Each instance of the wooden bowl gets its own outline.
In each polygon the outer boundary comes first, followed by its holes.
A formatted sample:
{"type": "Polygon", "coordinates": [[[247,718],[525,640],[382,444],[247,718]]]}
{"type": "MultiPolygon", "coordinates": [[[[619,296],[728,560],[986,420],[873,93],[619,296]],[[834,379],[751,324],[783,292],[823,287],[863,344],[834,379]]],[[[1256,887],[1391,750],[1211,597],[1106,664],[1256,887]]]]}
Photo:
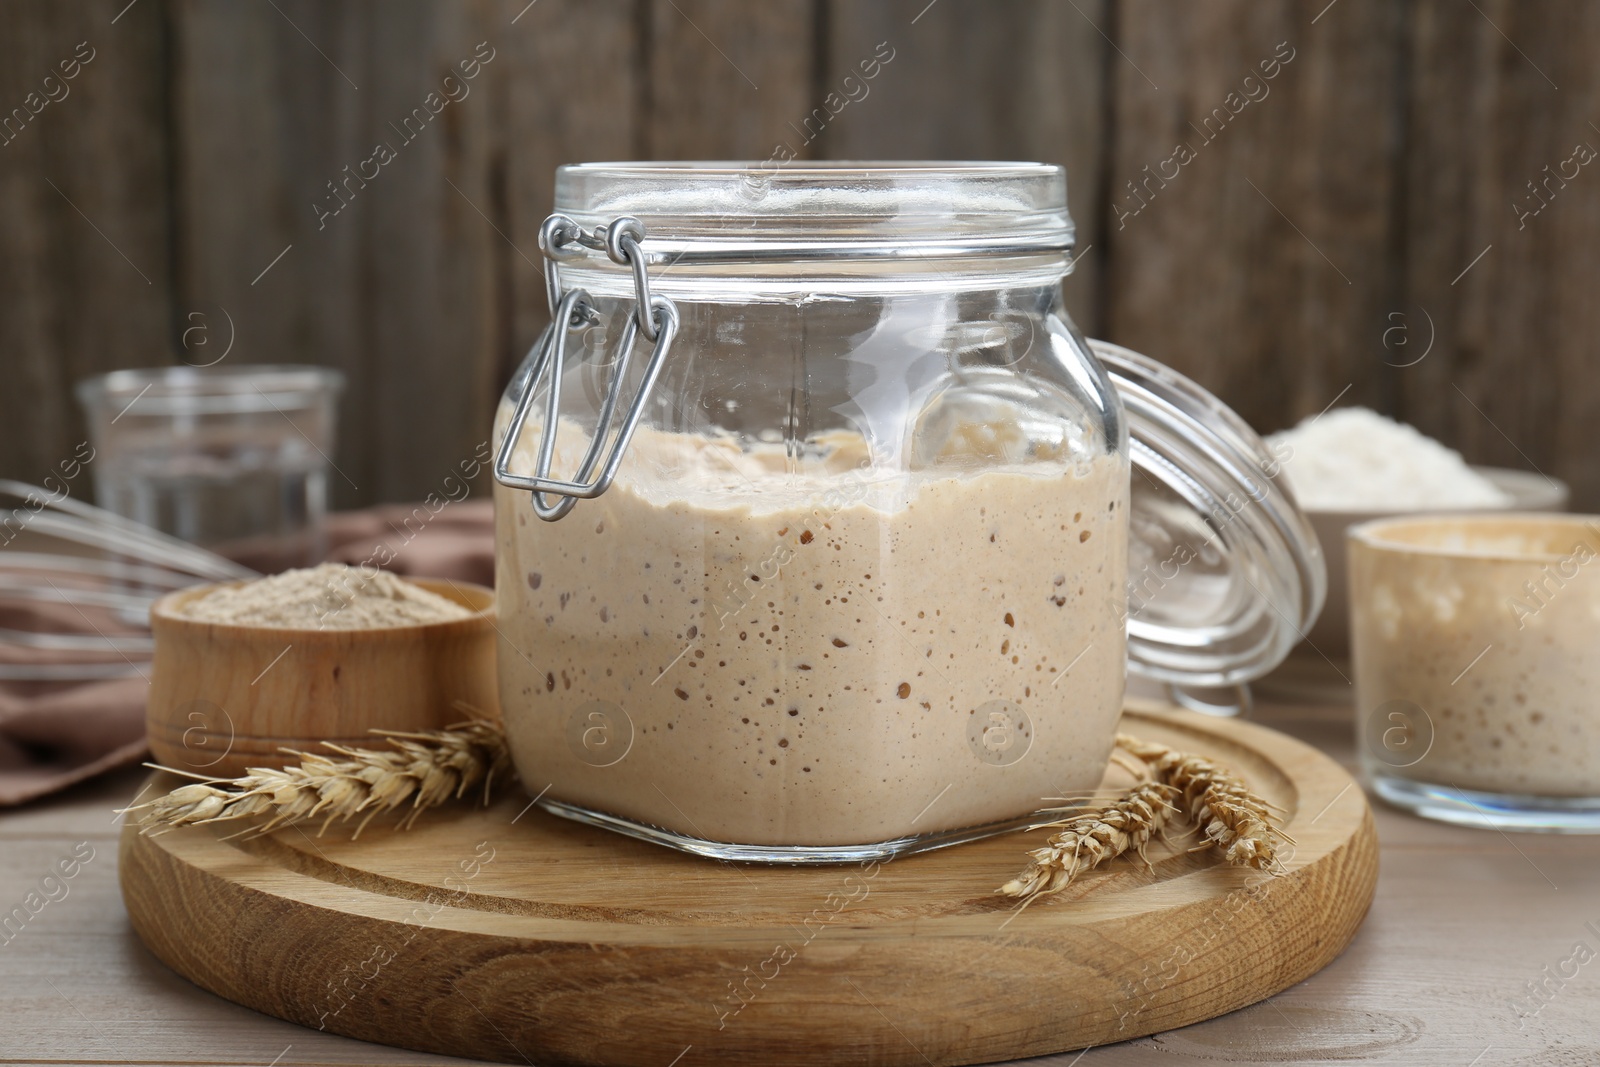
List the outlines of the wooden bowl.
{"type": "Polygon", "coordinates": [[[156,602],[150,614],[155,646],[147,709],[147,731],[154,760],[175,769],[219,777],[237,777],[252,767],[280,767],[294,760],[279,751],[283,747],[317,751],[322,740],[367,747],[381,744],[369,730],[410,731],[435,730],[470,717],[454,705],[459,700],[491,718],[499,718],[495,654],[494,591],[468,583],[415,580],[416,584],[474,611],[470,617],[436,623],[388,628],[308,630],[205,622],[179,614],[183,606],[216,588],[205,586],[174,592],[156,602]]]}

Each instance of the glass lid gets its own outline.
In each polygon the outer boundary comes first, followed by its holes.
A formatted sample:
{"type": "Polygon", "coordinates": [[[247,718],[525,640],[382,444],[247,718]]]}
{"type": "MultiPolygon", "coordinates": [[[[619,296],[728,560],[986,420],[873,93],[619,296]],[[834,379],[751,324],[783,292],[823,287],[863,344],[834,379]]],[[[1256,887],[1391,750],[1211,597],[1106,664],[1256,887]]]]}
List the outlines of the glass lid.
{"type": "Polygon", "coordinates": [[[1265,443],[1236,413],[1195,383],[1154,360],[1125,348],[1096,340],[1089,344],[1117,389],[1127,413],[1132,464],[1127,618],[1129,670],[1175,685],[1194,687],[1229,687],[1259,677],[1278,665],[1300,640],[1321,609],[1326,591],[1326,573],[1321,547],[1265,443]]]}

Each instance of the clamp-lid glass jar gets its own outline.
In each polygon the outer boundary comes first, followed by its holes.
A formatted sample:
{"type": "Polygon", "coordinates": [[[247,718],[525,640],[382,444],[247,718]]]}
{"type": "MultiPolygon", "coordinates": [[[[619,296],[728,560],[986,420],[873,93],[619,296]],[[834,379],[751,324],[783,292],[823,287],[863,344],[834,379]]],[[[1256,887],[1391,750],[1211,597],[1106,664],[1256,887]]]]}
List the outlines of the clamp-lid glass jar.
{"type": "Polygon", "coordinates": [[[1141,355],[1083,340],[1061,305],[1074,240],[1061,167],[1027,163],[760,164],[636,163],[561,167],[554,214],[541,230],[554,321],[509,387],[497,418],[497,550],[502,706],[519,774],[548,810],[703,854],[783,862],[841,861],[947,844],[1022,824],[1050,799],[1096,787],[1112,746],[1128,663],[1175,684],[1232,685],[1275,666],[1321,604],[1321,553],[1254,433],[1208,393],[1141,355]]]}

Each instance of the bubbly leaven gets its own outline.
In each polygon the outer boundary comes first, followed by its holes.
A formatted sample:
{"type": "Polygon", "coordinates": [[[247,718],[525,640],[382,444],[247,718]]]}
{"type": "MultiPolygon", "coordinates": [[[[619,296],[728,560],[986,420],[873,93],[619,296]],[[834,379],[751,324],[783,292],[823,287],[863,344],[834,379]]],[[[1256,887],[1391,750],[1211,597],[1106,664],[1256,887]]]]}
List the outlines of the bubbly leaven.
{"type": "MultiPolygon", "coordinates": [[[[528,792],[715,841],[763,845],[855,845],[1012,819],[1099,784],[1124,691],[1123,581],[1126,567],[1128,466],[1116,455],[968,465],[946,454],[931,468],[875,481],[862,438],[838,432],[796,449],[640,430],[616,484],[554,523],[538,520],[526,493],[496,487],[502,704],[518,768],[528,792]],[[989,725],[1015,732],[991,751],[989,725]]],[[[531,429],[521,441],[512,469],[532,469],[531,429]]],[[[558,453],[557,470],[571,471],[573,456],[558,453]]]]}
{"type": "Polygon", "coordinates": [[[1408,521],[1396,531],[1351,540],[1351,590],[1356,695],[1374,771],[1470,791],[1552,797],[1592,797],[1600,793],[1600,719],[1593,698],[1600,686],[1600,661],[1594,654],[1596,618],[1600,618],[1600,526],[1572,517],[1527,515],[1500,519],[1444,518],[1408,521]]]}

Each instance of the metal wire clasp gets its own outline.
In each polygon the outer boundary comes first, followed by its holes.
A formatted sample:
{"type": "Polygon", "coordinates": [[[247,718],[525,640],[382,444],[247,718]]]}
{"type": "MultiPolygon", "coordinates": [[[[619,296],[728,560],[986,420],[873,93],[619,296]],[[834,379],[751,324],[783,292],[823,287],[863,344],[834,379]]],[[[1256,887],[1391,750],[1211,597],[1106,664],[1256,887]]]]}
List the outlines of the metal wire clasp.
{"type": "Polygon", "coordinates": [[[566,215],[552,214],[540,227],[539,246],[549,262],[546,277],[552,320],[529,354],[532,370],[497,453],[493,472],[499,484],[530,491],[536,515],[549,522],[566,516],[579,499],[594,499],[609,489],[643,413],[648,398],[676,336],[680,316],[670,298],[651,295],[645,259],[640,243],[646,235],[641,221],[626,215],[588,234],[566,215]],[[613,262],[631,268],[636,296],[635,312],[626,319],[612,380],[601,405],[591,441],[571,481],[550,477],[558,424],[562,382],[568,338],[572,331],[601,322],[589,294],[583,288],[562,292],[559,261],[582,253],[577,246],[605,252],[613,262]],[[532,475],[511,473],[509,465],[537,391],[548,373],[545,412],[532,475]],[[629,407],[609,451],[605,451],[633,349],[641,333],[653,346],[639,389],[629,407]]]}

